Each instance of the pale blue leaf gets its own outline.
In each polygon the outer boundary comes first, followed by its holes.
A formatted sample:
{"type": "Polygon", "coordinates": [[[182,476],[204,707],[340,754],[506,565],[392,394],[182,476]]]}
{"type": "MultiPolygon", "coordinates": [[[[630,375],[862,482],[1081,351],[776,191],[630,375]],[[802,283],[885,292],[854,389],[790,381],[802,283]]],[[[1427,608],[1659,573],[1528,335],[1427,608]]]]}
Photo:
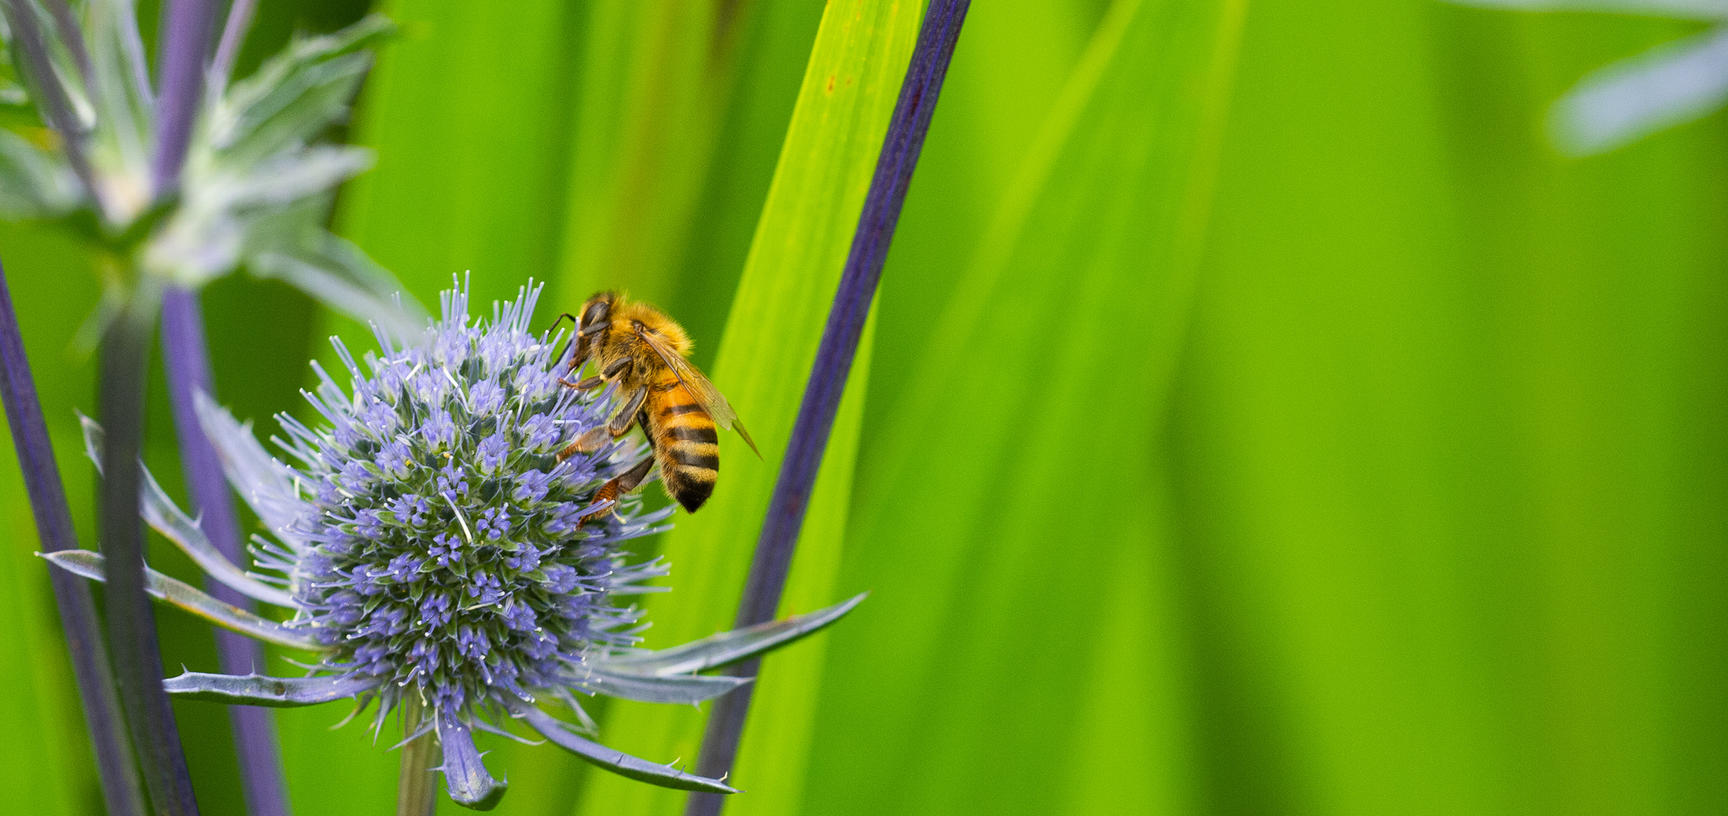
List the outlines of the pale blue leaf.
{"type": "Polygon", "coordinates": [[[88,4],[84,27],[92,69],[89,92],[96,116],[93,150],[98,152],[97,161],[106,166],[109,178],[124,177],[131,183],[118,185],[110,183],[104,193],[123,223],[148,206],[150,164],[154,138],[155,118],[146,77],[140,73],[141,45],[137,29],[134,4],[123,0],[94,0],[88,4]]]}
{"type": "Polygon", "coordinates": [[[419,303],[403,293],[400,283],[356,246],[337,236],[325,233],[294,248],[262,253],[253,259],[249,268],[255,275],[283,280],[318,300],[363,322],[378,324],[394,337],[412,337],[425,326],[426,313],[419,303]]]}
{"type": "Polygon", "coordinates": [[[243,166],[276,152],[297,147],[343,117],[354,92],[371,63],[370,54],[359,52],[393,29],[383,17],[371,16],[335,34],[300,40],[245,79],[235,84],[210,116],[209,140],[224,163],[233,162],[243,166]]]}
{"type": "MultiPolygon", "coordinates": [[[[196,521],[187,516],[166,494],[147,467],[140,464],[144,483],[141,493],[141,512],[147,523],[172,542],[204,571],[225,585],[256,600],[284,607],[291,607],[295,604],[290,594],[260,581],[237,566],[211,544],[196,521]]],[[[100,471],[103,440],[103,431],[99,424],[90,418],[80,415],[86,454],[100,471]]]]}
{"type": "Polygon", "coordinates": [[[669,649],[622,654],[594,661],[595,667],[609,671],[666,676],[692,673],[721,666],[754,656],[787,644],[818,631],[838,620],[862,602],[868,593],[858,595],[842,603],[815,612],[723,633],[669,649]]]}
{"type": "Polygon", "coordinates": [[[270,456],[252,434],[249,423],[239,423],[223,408],[212,401],[206,394],[199,392],[194,397],[195,408],[202,428],[216,450],[230,483],[270,530],[292,547],[299,548],[305,543],[291,531],[304,507],[295,484],[296,475],[293,469],[270,456]]]}
{"type": "Polygon", "coordinates": [[[520,704],[515,707],[515,713],[531,727],[552,742],[611,772],[636,780],[676,789],[722,793],[734,793],[738,791],[719,780],[697,776],[667,765],[662,765],[644,760],[604,746],[581,737],[574,733],[563,723],[532,705],[520,704]]]}
{"type": "Polygon", "coordinates": [[[578,681],[583,688],[607,696],[646,702],[694,704],[716,697],[749,682],[749,678],[687,674],[671,675],[641,674],[591,667],[590,675],[578,681]]]}
{"type": "Polygon", "coordinates": [[[1555,104],[1548,123],[1555,142],[1563,150],[1580,156],[1602,152],[1664,127],[1694,119],[1717,109],[1728,99],[1728,26],[1657,48],[1592,72],[1555,104]]]}
{"type": "MultiPolygon", "coordinates": [[[[327,651],[328,647],[320,643],[308,633],[292,629],[232,605],[224,603],[183,582],[146,568],[145,573],[145,590],[152,597],[180,608],[222,627],[268,642],[292,648],[313,651],[327,651]]],[[[85,550],[65,550],[41,556],[56,566],[76,575],[98,581],[105,581],[104,558],[101,554],[85,550]]]]}
{"type": "Polygon", "coordinates": [[[46,218],[69,211],[80,203],[81,193],[76,177],[64,162],[9,130],[0,130],[0,216],[9,219],[31,219],[46,218]]]}
{"type": "Polygon", "coordinates": [[[243,676],[189,672],[164,680],[164,687],[169,693],[189,699],[213,702],[271,707],[293,707],[313,705],[354,697],[379,685],[377,678],[335,677],[278,678],[255,674],[243,676]]]}
{"type": "Polygon", "coordinates": [[[506,792],[508,783],[496,780],[488,773],[474,744],[469,727],[465,724],[447,717],[438,717],[437,731],[443,755],[443,769],[449,794],[456,803],[478,810],[491,810],[506,792]]]}
{"type": "MultiPolygon", "coordinates": [[[[372,166],[372,151],[357,147],[327,145],[310,147],[264,159],[235,175],[214,174],[203,181],[197,194],[210,199],[207,205],[227,209],[243,209],[256,207],[279,208],[304,199],[332,192],[344,181],[372,166]]],[[[192,206],[205,202],[187,202],[192,206]]]]}

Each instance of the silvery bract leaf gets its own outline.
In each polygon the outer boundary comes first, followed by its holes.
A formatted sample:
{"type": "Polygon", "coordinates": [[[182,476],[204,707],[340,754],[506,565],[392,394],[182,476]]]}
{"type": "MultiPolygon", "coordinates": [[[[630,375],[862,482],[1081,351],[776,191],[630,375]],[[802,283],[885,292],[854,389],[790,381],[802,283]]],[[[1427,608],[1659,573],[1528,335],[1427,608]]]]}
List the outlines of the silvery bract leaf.
{"type": "MultiPolygon", "coordinates": [[[[143,250],[142,265],[152,274],[189,288],[198,288],[213,279],[234,270],[240,263],[248,229],[235,212],[220,209],[198,208],[191,201],[195,193],[182,200],[189,202],[176,210],[143,250]]],[[[195,190],[197,185],[188,184],[186,190],[195,190]]]]}
{"type": "Polygon", "coordinates": [[[1564,11],[1618,13],[1701,20],[1728,19],[1728,0],[1451,0],[1456,4],[1516,10],[1539,11],[1564,11]]]}
{"type": "Polygon", "coordinates": [[[285,152],[250,165],[234,165],[233,170],[207,167],[189,176],[180,207],[145,251],[145,264],[152,272],[194,287],[233,270],[245,258],[299,240],[308,233],[323,233],[319,224],[325,198],[339,183],[371,166],[371,152],[360,148],[324,146],[285,152]],[[295,207],[304,201],[314,206],[295,207]]]}
{"type": "Polygon", "coordinates": [[[303,500],[296,489],[292,469],[272,457],[255,438],[248,423],[241,423],[200,391],[193,399],[201,427],[216,450],[228,479],[236,491],[272,532],[297,548],[305,544],[299,537],[291,534],[293,525],[303,508],[303,500]]]}
{"type": "Polygon", "coordinates": [[[623,654],[593,661],[596,668],[637,674],[668,675],[686,674],[726,665],[787,644],[817,631],[838,620],[863,601],[867,594],[860,594],[842,603],[811,613],[722,633],[687,644],[663,650],[623,654]]]}
{"type": "Polygon", "coordinates": [[[629,778],[678,789],[733,794],[738,791],[719,780],[694,775],[670,766],[654,763],[604,746],[576,735],[562,722],[531,705],[518,705],[514,710],[528,725],[554,743],[605,769],[629,778]]]}
{"type": "MultiPolygon", "coordinates": [[[[183,582],[146,568],[145,590],[152,597],[183,609],[220,626],[271,643],[311,651],[323,651],[328,648],[308,635],[220,601],[183,582]]],[[[83,550],[65,550],[43,555],[45,559],[68,572],[91,580],[105,581],[104,559],[101,554],[83,550]]]]}
{"type": "Polygon", "coordinates": [[[621,672],[596,667],[580,682],[583,687],[595,692],[619,698],[646,702],[695,704],[721,695],[749,682],[749,678],[687,674],[666,676],[621,672]]]}
{"type": "Polygon", "coordinates": [[[189,203],[213,208],[239,210],[257,207],[279,207],[333,190],[344,181],[369,168],[373,161],[371,151],[361,148],[341,146],[319,146],[281,154],[243,168],[235,168],[241,172],[214,174],[199,188],[198,195],[209,200],[189,203]]]}
{"type": "Polygon", "coordinates": [[[1721,106],[1728,97],[1728,26],[1652,50],[1592,72],[1556,103],[1549,117],[1549,128],[1560,149],[1579,155],[1599,153],[1656,130],[1702,116],[1721,106]]]}
{"type": "MultiPolygon", "coordinates": [[[[196,521],[187,516],[165,493],[148,468],[141,466],[144,485],[141,492],[141,511],[147,523],[172,542],[199,566],[223,584],[256,600],[284,607],[292,607],[293,599],[287,592],[265,584],[244,571],[216,549],[209,541],[196,521]]],[[[81,415],[86,454],[101,473],[104,431],[97,422],[81,415]]]]}
{"type": "Polygon", "coordinates": [[[92,0],[86,7],[84,27],[89,43],[89,95],[98,121],[91,141],[92,161],[102,169],[105,199],[117,210],[111,215],[124,222],[136,216],[149,202],[149,171],[154,132],[154,111],[147,86],[139,86],[140,74],[130,55],[141,52],[142,44],[137,41],[133,3],[122,0],[92,0]]]}
{"type": "Polygon", "coordinates": [[[303,240],[301,245],[262,252],[252,259],[248,269],[255,275],[283,280],[318,300],[363,321],[375,322],[393,336],[404,337],[419,331],[425,324],[424,310],[412,299],[401,296],[398,282],[356,246],[339,236],[321,231],[303,240]]]}
{"type": "Polygon", "coordinates": [[[270,60],[252,76],[236,84],[211,113],[206,138],[220,160],[245,164],[302,144],[345,115],[349,101],[370,64],[370,56],[359,50],[373,44],[392,29],[390,22],[375,15],[332,35],[297,41],[284,53],[270,60]]]}
{"type": "Polygon", "coordinates": [[[0,105],[21,105],[28,104],[29,98],[15,67],[14,62],[12,35],[9,22],[0,13],[0,105]]]}
{"type": "Polygon", "coordinates": [[[11,131],[0,130],[0,217],[16,219],[44,218],[62,214],[75,208],[80,198],[76,177],[61,160],[37,147],[11,131]]]}
{"type": "Polygon", "coordinates": [[[271,707],[294,707],[312,705],[353,697],[376,687],[377,681],[371,678],[320,676],[297,678],[280,678],[254,674],[241,676],[187,672],[164,681],[164,687],[168,692],[185,698],[203,701],[271,707]]]}

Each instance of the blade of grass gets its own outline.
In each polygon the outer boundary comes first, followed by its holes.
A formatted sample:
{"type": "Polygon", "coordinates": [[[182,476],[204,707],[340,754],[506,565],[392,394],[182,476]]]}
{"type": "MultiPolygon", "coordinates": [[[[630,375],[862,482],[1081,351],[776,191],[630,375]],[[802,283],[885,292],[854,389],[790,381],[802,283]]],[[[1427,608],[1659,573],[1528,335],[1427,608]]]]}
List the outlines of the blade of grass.
{"type": "Polygon", "coordinates": [[[674,4],[594,3],[581,29],[584,41],[572,129],[563,252],[556,281],[573,300],[604,288],[627,284],[634,295],[666,306],[680,276],[675,264],[694,224],[694,214],[739,68],[735,56],[738,17],[753,4],[726,0],[674,4]]]}
{"type": "MultiPolygon", "coordinates": [[[[832,655],[827,672],[848,682],[828,687],[818,725],[806,811],[839,813],[988,811],[1051,812],[1078,801],[1109,801],[1120,812],[1180,811],[1192,794],[1185,779],[1155,771],[1148,784],[1129,787],[1079,763],[1098,754],[1089,740],[1104,739],[1116,756],[1179,757],[1188,737],[1179,721],[1121,713],[1107,722],[1086,715],[1085,701],[1146,679],[1114,673],[1128,665],[1100,641],[1102,567],[1144,563],[1127,555],[1150,544],[1120,519],[1124,506],[1143,507],[1156,487],[1153,433],[1184,331],[1243,3],[1203,7],[1156,0],[1114,2],[1008,192],[964,277],[931,327],[900,340],[922,350],[898,398],[870,426],[849,537],[872,545],[849,553],[847,572],[867,576],[874,591],[893,596],[859,644],[832,655]],[[989,733],[990,751],[978,751],[980,733],[989,733]]],[[[1165,678],[1139,711],[1176,711],[1178,684],[1165,678]]],[[[1130,608],[1156,608],[1167,598],[1128,595],[1130,608]]],[[[889,279],[887,290],[919,280],[916,271],[889,279]]],[[[1170,582],[1154,574],[1150,587],[1165,592],[1170,582]]]]}
{"type": "MultiPolygon", "coordinates": [[[[382,50],[357,104],[354,142],[375,150],[378,164],[346,186],[337,211],[337,227],[426,302],[464,270],[473,270],[473,298],[479,303],[512,294],[530,274],[543,278],[556,264],[572,92],[570,68],[576,16],[574,4],[545,0],[512,4],[507,14],[490,5],[450,0],[416,3],[386,2],[380,10],[398,24],[402,35],[382,50]]],[[[344,336],[363,348],[371,333],[344,322],[344,336]]]]}
{"type": "MultiPolygon", "coordinates": [[[[798,101],[711,377],[751,428],[769,464],[778,460],[789,436],[799,396],[796,385],[810,372],[826,308],[833,296],[916,31],[918,13],[906,3],[855,1],[830,3],[814,43],[798,101]]],[[[675,592],[650,604],[650,647],[672,646],[710,633],[736,608],[744,569],[772,484],[773,467],[748,456],[744,446],[725,441],[728,464],[714,497],[698,515],[680,517],[663,550],[673,565],[675,592]]],[[[809,592],[824,598],[803,612],[832,602],[851,467],[841,446],[855,444],[857,425],[839,423],[804,528],[809,545],[795,566],[790,598],[809,592]]],[[[602,737],[637,755],[695,758],[700,732],[699,721],[687,712],[619,704],[602,721],[602,737]]],[[[680,796],[593,777],[580,809],[597,813],[659,813],[678,806],[680,796]]],[[[763,698],[785,701],[787,718],[804,719],[815,685],[788,686],[769,679],[763,698]]],[[[798,661],[814,658],[820,638],[791,649],[781,658],[789,681],[798,681],[798,661]]],[[[857,410],[863,367],[854,369],[842,415],[857,410]]],[[[802,775],[798,768],[758,768],[764,782],[802,775]]],[[[785,757],[802,762],[797,745],[787,745],[785,757]]]]}
{"type": "MultiPolygon", "coordinates": [[[[777,479],[748,575],[735,626],[743,628],[772,620],[780,603],[815,480],[876,291],[899,218],[969,5],[968,0],[936,0],[926,11],[886,135],[798,413],[783,466],[777,479]]],[[[752,697],[751,688],[742,688],[719,699],[703,737],[698,773],[712,777],[731,773],[752,697]]],[[[718,814],[725,800],[712,795],[692,795],[687,814],[718,814]]],[[[754,658],[727,670],[738,677],[758,676],[763,658],[754,658]]]]}

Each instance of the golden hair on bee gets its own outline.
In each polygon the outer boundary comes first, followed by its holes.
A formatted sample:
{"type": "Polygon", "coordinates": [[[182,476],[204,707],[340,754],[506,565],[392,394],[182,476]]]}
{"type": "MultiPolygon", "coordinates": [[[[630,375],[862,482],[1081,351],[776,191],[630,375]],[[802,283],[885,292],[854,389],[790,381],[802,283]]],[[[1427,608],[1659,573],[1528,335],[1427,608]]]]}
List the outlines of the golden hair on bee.
{"type": "Polygon", "coordinates": [[[687,359],[693,345],[686,331],[663,312],[647,303],[630,301],[621,294],[604,290],[586,301],[575,319],[576,325],[575,346],[568,365],[570,374],[592,362],[592,375],[580,380],[560,379],[564,385],[585,391],[616,383],[622,406],[606,425],[583,434],[560,453],[560,459],[578,452],[591,452],[639,424],[650,442],[654,456],[603,486],[598,498],[613,498],[638,487],[655,464],[667,493],[689,512],[696,512],[712,494],[719,472],[718,428],[735,429],[755,453],[759,452],[723,395],[687,359]]]}

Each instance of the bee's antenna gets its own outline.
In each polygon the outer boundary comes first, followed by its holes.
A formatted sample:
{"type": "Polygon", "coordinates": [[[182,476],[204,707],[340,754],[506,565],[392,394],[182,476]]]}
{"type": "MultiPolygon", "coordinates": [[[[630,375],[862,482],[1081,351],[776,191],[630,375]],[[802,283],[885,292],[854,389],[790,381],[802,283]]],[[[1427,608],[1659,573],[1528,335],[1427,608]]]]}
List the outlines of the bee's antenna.
{"type": "Polygon", "coordinates": [[[567,318],[574,324],[579,325],[579,320],[569,312],[565,312],[560,314],[553,324],[548,328],[546,332],[548,336],[555,330],[563,320],[567,318]]]}
{"type": "MultiPolygon", "coordinates": [[[[573,324],[579,327],[580,323],[578,319],[570,313],[565,312],[560,314],[551,326],[546,330],[546,336],[548,339],[552,337],[553,333],[562,322],[566,318],[570,319],[573,324]]],[[[565,343],[553,360],[562,360],[568,352],[572,343],[579,339],[574,332],[571,339],[565,343]]]]}

